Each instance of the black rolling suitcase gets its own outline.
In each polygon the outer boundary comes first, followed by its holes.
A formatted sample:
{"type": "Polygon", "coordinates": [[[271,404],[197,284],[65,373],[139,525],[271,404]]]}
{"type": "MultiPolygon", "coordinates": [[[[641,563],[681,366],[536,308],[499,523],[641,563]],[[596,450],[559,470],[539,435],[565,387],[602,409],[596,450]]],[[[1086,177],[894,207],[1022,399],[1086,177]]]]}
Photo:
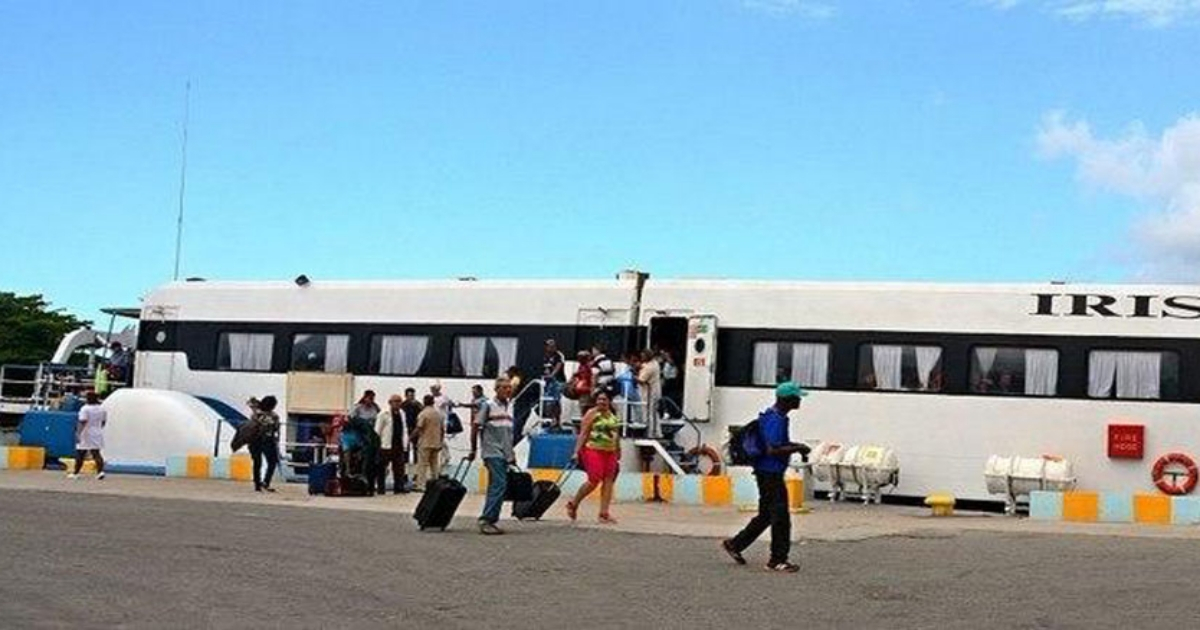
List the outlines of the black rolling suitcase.
{"type": "Polygon", "coordinates": [[[421,499],[413,515],[421,531],[429,528],[438,528],[444,531],[450,523],[467,492],[461,480],[466,474],[468,459],[464,458],[457,466],[452,476],[448,477],[444,476],[428,481],[421,499]]]}
{"type": "Polygon", "coordinates": [[[330,478],[326,483],[324,490],[325,496],[332,497],[363,497],[374,496],[373,487],[369,480],[364,477],[359,476],[339,477],[330,478]]]}
{"type": "Polygon", "coordinates": [[[515,465],[506,471],[506,487],[504,499],[506,501],[520,502],[532,500],[533,487],[534,483],[530,473],[516,469],[515,465]]]}
{"type": "Polygon", "coordinates": [[[563,470],[556,481],[541,480],[533,483],[530,500],[524,501],[517,501],[513,503],[512,512],[513,517],[519,520],[531,519],[539,520],[557,500],[562,494],[561,484],[571,472],[569,468],[563,470]]]}

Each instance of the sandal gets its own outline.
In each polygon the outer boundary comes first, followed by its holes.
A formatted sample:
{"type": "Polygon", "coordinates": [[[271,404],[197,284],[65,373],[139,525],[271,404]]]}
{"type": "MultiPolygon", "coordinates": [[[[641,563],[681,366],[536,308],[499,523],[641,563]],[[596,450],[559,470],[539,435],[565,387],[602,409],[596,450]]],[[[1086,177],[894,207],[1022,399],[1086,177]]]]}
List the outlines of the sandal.
{"type": "Polygon", "coordinates": [[[566,508],[567,514],[571,521],[575,521],[577,518],[577,514],[578,506],[572,501],[567,501],[566,508]]]}
{"type": "Polygon", "coordinates": [[[600,514],[598,519],[601,524],[605,524],[614,525],[619,522],[609,514],[600,514]]]}

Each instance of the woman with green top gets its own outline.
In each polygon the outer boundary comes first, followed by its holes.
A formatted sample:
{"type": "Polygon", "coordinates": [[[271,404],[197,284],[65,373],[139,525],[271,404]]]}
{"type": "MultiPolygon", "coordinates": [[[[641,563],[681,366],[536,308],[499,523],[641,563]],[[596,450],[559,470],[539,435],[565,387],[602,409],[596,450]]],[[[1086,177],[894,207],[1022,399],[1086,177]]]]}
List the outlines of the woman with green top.
{"type": "Polygon", "coordinates": [[[604,524],[615,524],[616,520],[611,515],[609,510],[613,497],[615,481],[619,471],[621,422],[612,409],[608,393],[596,392],[594,405],[584,417],[576,442],[573,459],[581,464],[587,475],[587,482],[581,486],[575,497],[566,506],[569,517],[574,521],[577,516],[578,506],[597,486],[601,489],[599,521],[604,524]]]}

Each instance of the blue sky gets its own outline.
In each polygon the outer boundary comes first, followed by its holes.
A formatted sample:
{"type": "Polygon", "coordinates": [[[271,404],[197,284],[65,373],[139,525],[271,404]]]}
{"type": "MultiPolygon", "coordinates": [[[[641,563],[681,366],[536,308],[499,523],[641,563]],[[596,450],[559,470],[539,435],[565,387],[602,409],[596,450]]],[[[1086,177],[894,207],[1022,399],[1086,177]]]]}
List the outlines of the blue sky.
{"type": "Polygon", "coordinates": [[[0,290],[44,293],[56,304],[87,315],[104,305],[136,305],[138,296],[172,276],[185,81],[192,83],[182,275],[219,279],[497,277],[609,277],[620,268],[637,266],[657,276],[960,281],[1196,279],[1200,253],[1200,0],[855,0],[641,0],[626,2],[222,2],[0,2],[0,290]]]}

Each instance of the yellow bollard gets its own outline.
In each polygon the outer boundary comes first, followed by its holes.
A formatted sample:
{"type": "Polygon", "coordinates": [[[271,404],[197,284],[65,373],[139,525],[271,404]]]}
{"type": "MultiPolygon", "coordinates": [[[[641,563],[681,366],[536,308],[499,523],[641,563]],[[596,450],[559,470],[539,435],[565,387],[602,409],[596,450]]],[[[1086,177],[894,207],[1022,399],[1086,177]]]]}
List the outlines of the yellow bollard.
{"type": "Polygon", "coordinates": [[[933,516],[952,516],[954,506],[956,501],[953,495],[946,493],[935,493],[926,497],[924,501],[925,505],[931,507],[933,516]]]}

